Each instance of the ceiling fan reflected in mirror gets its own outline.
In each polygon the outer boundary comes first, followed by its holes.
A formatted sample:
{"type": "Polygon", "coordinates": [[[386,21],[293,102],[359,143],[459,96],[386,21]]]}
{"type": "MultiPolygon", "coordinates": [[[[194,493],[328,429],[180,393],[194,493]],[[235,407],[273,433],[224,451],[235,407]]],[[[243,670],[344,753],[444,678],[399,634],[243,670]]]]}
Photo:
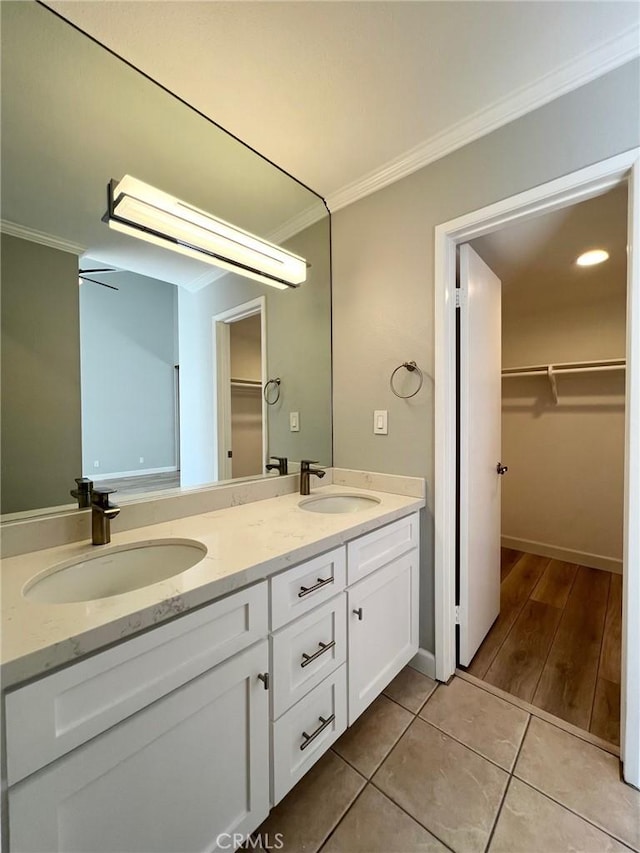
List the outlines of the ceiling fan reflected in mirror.
{"type": "Polygon", "coordinates": [[[79,269],[79,285],[86,281],[92,283],[114,290],[119,291],[118,287],[97,280],[91,277],[91,275],[100,274],[105,274],[118,272],[118,270],[111,268],[94,268],[90,269],[79,269]]]}

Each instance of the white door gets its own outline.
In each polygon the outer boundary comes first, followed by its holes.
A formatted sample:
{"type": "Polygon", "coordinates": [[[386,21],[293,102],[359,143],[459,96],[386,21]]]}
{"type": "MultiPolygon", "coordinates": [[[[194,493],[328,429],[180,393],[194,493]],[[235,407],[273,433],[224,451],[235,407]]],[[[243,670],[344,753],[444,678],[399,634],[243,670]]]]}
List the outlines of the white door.
{"type": "Polygon", "coordinates": [[[501,477],[498,472],[501,450],[501,282],[469,245],[461,245],[460,251],[460,453],[459,616],[459,663],[464,666],[469,664],[500,611],[500,505],[501,477]]]}

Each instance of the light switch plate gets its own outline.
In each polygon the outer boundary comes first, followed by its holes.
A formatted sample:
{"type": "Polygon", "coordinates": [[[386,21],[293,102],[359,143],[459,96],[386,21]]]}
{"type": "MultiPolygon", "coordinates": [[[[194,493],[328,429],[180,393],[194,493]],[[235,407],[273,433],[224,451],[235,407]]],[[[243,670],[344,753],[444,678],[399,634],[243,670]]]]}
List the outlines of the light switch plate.
{"type": "Polygon", "coordinates": [[[379,435],[388,435],[388,414],[387,410],[374,410],[373,428],[373,433],[379,435]]]}
{"type": "Polygon", "coordinates": [[[300,428],[299,423],[299,412],[289,412],[290,428],[290,432],[298,432],[300,428]]]}

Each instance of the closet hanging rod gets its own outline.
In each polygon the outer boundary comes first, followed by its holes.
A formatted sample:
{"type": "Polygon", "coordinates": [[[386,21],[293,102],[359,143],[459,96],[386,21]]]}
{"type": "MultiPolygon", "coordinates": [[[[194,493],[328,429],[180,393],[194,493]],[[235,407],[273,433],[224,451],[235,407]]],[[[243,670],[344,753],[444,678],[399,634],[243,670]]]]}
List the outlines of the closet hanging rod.
{"type": "Polygon", "coordinates": [[[253,380],[236,378],[232,378],[230,381],[231,385],[239,387],[244,387],[262,389],[262,384],[260,380],[253,380]]]}
{"type": "Polygon", "coordinates": [[[505,377],[520,376],[526,376],[547,375],[550,367],[553,372],[574,373],[609,370],[616,370],[625,369],[626,365],[625,359],[607,359],[609,360],[555,363],[540,365],[532,365],[510,368],[504,368],[501,375],[505,377]]]}

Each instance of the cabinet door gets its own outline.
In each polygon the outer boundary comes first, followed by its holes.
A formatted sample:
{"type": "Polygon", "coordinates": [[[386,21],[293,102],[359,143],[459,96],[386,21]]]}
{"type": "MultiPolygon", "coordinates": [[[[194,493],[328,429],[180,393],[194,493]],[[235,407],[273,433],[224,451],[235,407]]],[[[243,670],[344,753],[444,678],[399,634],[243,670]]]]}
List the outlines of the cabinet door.
{"type": "Polygon", "coordinates": [[[348,589],[349,726],[355,720],[418,651],[418,550],[413,550],[382,568],[348,589]]]}
{"type": "Polygon", "coordinates": [[[269,807],[268,724],[268,694],[257,676],[268,668],[268,644],[265,640],[219,665],[9,789],[9,827],[11,851],[42,851],[130,853],[234,849],[230,836],[252,832],[267,815],[269,807]]]}

